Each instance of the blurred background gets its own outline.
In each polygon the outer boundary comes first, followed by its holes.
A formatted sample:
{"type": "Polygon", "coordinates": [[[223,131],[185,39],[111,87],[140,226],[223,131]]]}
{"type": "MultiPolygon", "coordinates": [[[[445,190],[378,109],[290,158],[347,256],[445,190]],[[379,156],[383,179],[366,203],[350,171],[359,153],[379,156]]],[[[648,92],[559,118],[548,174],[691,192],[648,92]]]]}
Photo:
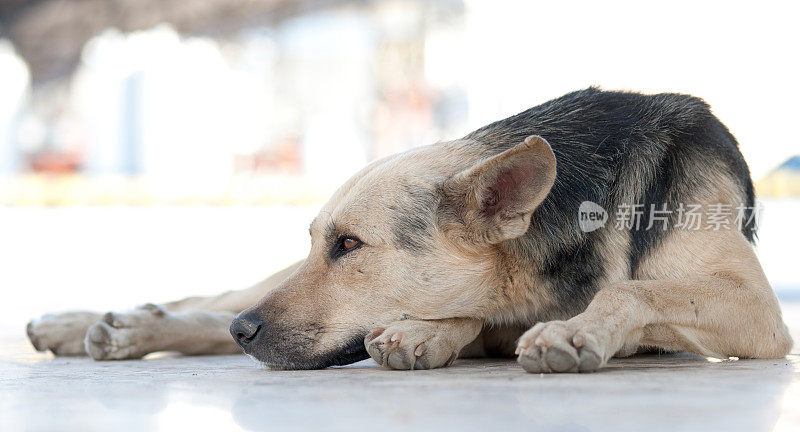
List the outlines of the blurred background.
{"type": "Polygon", "coordinates": [[[77,308],[107,310],[245,287],[304,256],[308,247],[306,227],[318,208],[338,185],[370,160],[413,147],[461,137],[471,130],[571,91],[592,85],[649,92],[685,92],[705,98],[739,140],[764,207],[758,251],[767,274],[782,299],[800,298],[800,275],[795,266],[800,233],[794,220],[800,215],[800,139],[794,130],[800,115],[800,28],[795,24],[800,8],[796,2],[669,2],[564,2],[443,0],[0,0],[0,291],[0,329],[20,333],[28,319],[49,311],[77,308]]]}

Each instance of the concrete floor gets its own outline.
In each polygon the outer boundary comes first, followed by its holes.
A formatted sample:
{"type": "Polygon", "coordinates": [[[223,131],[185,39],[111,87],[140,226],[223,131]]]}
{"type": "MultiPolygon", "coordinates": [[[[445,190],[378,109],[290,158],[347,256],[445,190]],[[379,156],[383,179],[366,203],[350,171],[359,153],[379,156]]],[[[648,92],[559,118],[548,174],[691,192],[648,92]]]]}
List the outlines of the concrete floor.
{"type": "Polygon", "coordinates": [[[651,356],[614,360],[607,369],[594,374],[534,375],[524,373],[513,361],[483,360],[458,360],[452,367],[430,371],[399,372],[379,369],[370,360],[346,367],[315,371],[267,371],[245,356],[183,357],[159,354],[142,361],[94,362],[85,358],[58,358],[34,352],[22,338],[13,338],[0,342],[0,431],[185,430],[321,430],[422,430],[615,430],[800,430],[800,356],[794,355],[782,360],[711,360],[687,354],[651,356]]]}

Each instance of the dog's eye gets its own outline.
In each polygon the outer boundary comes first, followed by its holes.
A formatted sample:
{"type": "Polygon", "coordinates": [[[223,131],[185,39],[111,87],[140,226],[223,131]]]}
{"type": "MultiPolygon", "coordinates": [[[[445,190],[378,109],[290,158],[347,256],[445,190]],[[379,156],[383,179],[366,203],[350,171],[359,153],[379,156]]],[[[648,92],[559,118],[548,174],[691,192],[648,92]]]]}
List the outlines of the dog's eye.
{"type": "Polygon", "coordinates": [[[351,251],[357,249],[362,246],[363,243],[358,239],[354,237],[342,236],[337,239],[337,240],[331,252],[331,258],[334,259],[346,254],[351,251]]]}
{"type": "Polygon", "coordinates": [[[342,241],[342,248],[347,251],[351,250],[358,246],[358,240],[351,238],[344,238],[342,241]]]}

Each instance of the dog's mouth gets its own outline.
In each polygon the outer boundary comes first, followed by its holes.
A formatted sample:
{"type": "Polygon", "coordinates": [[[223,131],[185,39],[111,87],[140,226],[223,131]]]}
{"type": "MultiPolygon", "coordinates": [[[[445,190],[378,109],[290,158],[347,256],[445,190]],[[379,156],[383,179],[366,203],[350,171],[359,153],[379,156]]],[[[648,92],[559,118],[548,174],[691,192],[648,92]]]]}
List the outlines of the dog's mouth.
{"type": "Polygon", "coordinates": [[[355,335],[340,347],[327,353],[316,355],[310,358],[302,358],[302,356],[289,356],[277,359],[273,358],[265,359],[260,359],[255,356],[254,357],[267,367],[274,370],[299,370],[322,369],[333,366],[341,366],[351,364],[369,358],[364,343],[364,336],[355,335]]]}
{"type": "Polygon", "coordinates": [[[323,367],[347,365],[353,363],[369,358],[364,342],[364,336],[352,338],[343,348],[328,355],[323,367]]]}

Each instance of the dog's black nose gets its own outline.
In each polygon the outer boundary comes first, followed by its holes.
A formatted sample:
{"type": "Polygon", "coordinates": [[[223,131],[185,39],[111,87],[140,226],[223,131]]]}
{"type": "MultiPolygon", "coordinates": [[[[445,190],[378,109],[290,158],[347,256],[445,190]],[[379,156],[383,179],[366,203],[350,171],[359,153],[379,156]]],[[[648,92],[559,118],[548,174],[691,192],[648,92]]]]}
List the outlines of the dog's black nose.
{"type": "Polygon", "coordinates": [[[240,347],[244,348],[255,339],[261,329],[263,322],[255,313],[248,313],[239,316],[234,319],[230,327],[230,333],[240,347]]]}

